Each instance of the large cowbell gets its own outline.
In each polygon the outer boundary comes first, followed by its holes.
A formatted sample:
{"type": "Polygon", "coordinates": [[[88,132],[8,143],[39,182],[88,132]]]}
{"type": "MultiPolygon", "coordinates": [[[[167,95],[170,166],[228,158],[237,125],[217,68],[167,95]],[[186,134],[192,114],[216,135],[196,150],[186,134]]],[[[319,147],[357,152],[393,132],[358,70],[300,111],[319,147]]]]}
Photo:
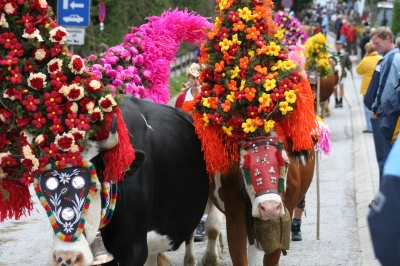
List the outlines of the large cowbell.
{"type": "Polygon", "coordinates": [[[88,198],[89,190],[96,186],[92,182],[90,169],[83,167],[70,167],[70,168],[47,170],[45,171],[39,176],[38,181],[40,190],[47,204],[45,208],[48,215],[55,234],[59,236],[62,240],[70,242],[76,241],[80,234],[83,232],[85,220],[82,216],[83,210],[88,208],[91,200],[88,198]]]}

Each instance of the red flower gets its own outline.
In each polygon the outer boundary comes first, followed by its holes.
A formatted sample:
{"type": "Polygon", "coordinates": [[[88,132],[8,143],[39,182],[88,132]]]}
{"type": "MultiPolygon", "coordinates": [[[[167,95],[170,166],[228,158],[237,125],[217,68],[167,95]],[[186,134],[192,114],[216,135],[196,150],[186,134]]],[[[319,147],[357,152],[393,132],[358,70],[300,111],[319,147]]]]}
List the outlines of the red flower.
{"type": "Polygon", "coordinates": [[[99,121],[97,120],[102,120],[102,115],[101,111],[93,111],[90,115],[91,121],[94,122],[99,121]]]}
{"type": "Polygon", "coordinates": [[[6,1],[8,2],[4,5],[4,9],[5,13],[11,16],[13,16],[17,14],[18,8],[17,4],[14,2],[6,1]]]}
{"type": "Polygon", "coordinates": [[[11,156],[7,155],[5,156],[0,158],[0,167],[12,167],[17,165],[17,161],[11,156]]]}
{"type": "Polygon", "coordinates": [[[29,186],[32,182],[33,184],[34,179],[33,175],[27,172],[24,172],[21,177],[20,182],[26,185],[27,186],[29,186]]]}
{"type": "Polygon", "coordinates": [[[38,113],[36,111],[33,115],[33,117],[34,119],[30,122],[39,129],[43,127],[42,126],[46,124],[46,118],[42,116],[44,115],[42,113],[38,113]]]}
{"type": "Polygon", "coordinates": [[[34,10],[35,9],[39,11],[41,13],[46,13],[46,12],[48,9],[48,5],[46,1],[34,0],[35,1],[30,1],[30,9],[34,10]]]}
{"type": "Polygon", "coordinates": [[[50,55],[50,53],[47,46],[43,45],[40,46],[40,47],[33,50],[32,54],[36,61],[41,62],[45,61],[50,55]]]}
{"type": "Polygon", "coordinates": [[[68,65],[71,71],[75,74],[79,74],[83,73],[84,69],[84,63],[81,57],[77,55],[73,55],[71,59],[71,61],[68,65]]]}
{"type": "Polygon", "coordinates": [[[9,98],[11,100],[20,100],[21,102],[22,98],[22,94],[21,91],[20,91],[15,88],[9,88],[4,91],[4,95],[5,97],[3,98],[9,98]]]}
{"type": "Polygon", "coordinates": [[[51,129],[53,133],[53,135],[58,135],[60,133],[64,132],[65,129],[64,128],[62,124],[62,120],[58,118],[54,119],[53,120],[53,126],[52,124],[51,129]]]}
{"type": "Polygon", "coordinates": [[[2,46],[3,44],[5,49],[10,49],[12,45],[13,45],[19,42],[18,41],[15,37],[14,33],[11,32],[11,33],[6,32],[0,35],[0,43],[2,46]]]}
{"type": "Polygon", "coordinates": [[[7,55],[5,59],[1,60],[0,59],[0,64],[4,66],[9,66],[14,65],[18,63],[18,58],[13,56],[13,55],[8,54],[10,55],[7,55]]]}
{"type": "Polygon", "coordinates": [[[28,23],[33,23],[34,19],[35,18],[28,13],[25,14],[25,16],[24,14],[20,20],[17,20],[17,23],[22,24],[26,25],[24,24],[28,23]]]}
{"type": "Polygon", "coordinates": [[[64,29],[64,31],[59,28],[55,30],[57,31],[56,32],[52,37],[51,35],[51,39],[52,41],[60,43],[67,35],[67,33],[64,29]]]}
{"type": "Polygon", "coordinates": [[[59,104],[62,102],[62,99],[60,95],[57,91],[53,91],[49,93],[48,92],[44,93],[44,95],[43,97],[45,102],[44,103],[46,107],[48,107],[54,104],[54,103],[59,104]]]}
{"type": "Polygon", "coordinates": [[[262,34],[265,34],[267,32],[268,28],[268,24],[263,21],[261,21],[254,24],[254,25],[257,30],[258,31],[262,34]]]}
{"type": "Polygon", "coordinates": [[[79,86],[83,86],[82,85],[84,81],[84,80],[81,76],[77,75],[76,75],[72,81],[72,82],[70,83],[75,84],[79,86]]]}
{"type": "Polygon", "coordinates": [[[43,167],[48,164],[49,160],[48,158],[44,157],[40,158],[39,159],[39,166],[42,167],[43,167]]]}
{"type": "Polygon", "coordinates": [[[7,146],[10,142],[11,141],[7,140],[7,135],[5,132],[4,134],[0,134],[0,150],[3,150],[7,143],[7,146]]]}
{"type": "Polygon", "coordinates": [[[32,73],[36,71],[36,69],[35,65],[33,65],[31,61],[28,59],[26,62],[26,63],[23,69],[24,72],[32,73]]]}
{"type": "Polygon", "coordinates": [[[229,10],[228,19],[228,20],[232,22],[233,23],[235,23],[239,21],[240,19],[239,14],[238,12],[230,11],[229,10]]]}
{"type": "Polygon", "coordinates": [[[68,135],[68,134],[59,137],[56,144],[60,150],[62,150],[66,151],[70,149],[71,149],[72,145],[74,144],[74,140],[72,135],[68,135]]]}
{"type": "Polygon", "coordinates": [[[32,170],[32,169],[34,165],[31,159],[25,158],[24,158],[21,163],[23,164],[26,169],[31,170],[32,170]]]}
{"type": "Polygon", "coordinates": [[[226,39],[224,38],[229,39],[230,31],[230,29],[226,28],[222,28],[220,31],[220,33],[218,35],[220,39],[221,40],[226,39]]]}
{"type": "Polygon", "coordinates": [[[86,113],[90,111],[88,109],[87,106],[88,104],[92,103],[94,108],[95,104],[96,106],[96,101],[86,97],[86,98],[83,99],[79,101],[79,104],[81,107],[82,112],[86,113]]]}
{"type": "Polygon", "coordinates": [[[12,75],[11,74],[10,79],[11,83],[16,84],[22,84],[22,75],[19,71],[19,67],[15,67],[14,69],[10,71],[12,75]]]}
{"type": "Polygon", "coordinates": [[[48,137],[48,136],[49,135],[45,134],[40,135],[44,138],[40,141],[39,141],[36,137],[35,142],[39,147],[45,147],[43,146],[47,143],[48,137]]]}
{"type": "Polygon", "coordinates": [[[18,129],[22,129],[31,121],[31,117],[26,117],[20,118],[16,117],[18,127],[20,128],[18,129]]]}
{"type": "Polygon", "coordinates": [[[263,37],[261,36],[257,37],[259,38],[253,38],[253,40],[258,47],[262,47],[267,44],[263,37]]]}
{"type": "Polygon", "coordinates": [[[18,43],[11,45],[9,55],[20,57],[22,57],[24,53],[23,47],[22,44],[18,43]]]}
{"type": "Polygon", "coordinates": [[[90,118],[88,117],[86,117],[82,114],[80,114],[79,117],[80,118],[76,120],[77,126],[77,127],[79,130],[83,130],[86,131],[90,129],[90,118]]]}
{"type": "Polygon", "coordinates": [[[25,106],[25,109],[30,112],[36,112],[37,108],[37,105],[40,104],[40,100],[39,99],[35,99],[33,95],[28,95],[25,100],[22,101],[22,105],[25,106]]]}
{"type": "Polygon", "coordinates": [[[258,117],[258,107],[256,106],[248,106],[247,109],[247,117],[251,118],[255,118],[258,117]]]}
{"type": "Polygon", "coordinates": [[[54,43],[53,47],[50,48],[51,57],[55,58],[53,57],[55,57],[62,52],[62,48],[60,44],[61,43],[54,43]]]}
{"type": "Polygon", "coordinates": [[[50,77],[51,81],[50,82],[51,86],[57,89],[61,88],[64,85],[68,86],[67,81],[67,77],[60,71],[55,74],[51,74],[50,77]]]}
{"type": "Polygon", "coordinates": [[[55,103],[53,103],[46,108],[47,114],[47,118],[52,120],[58,118],[58,116],[62,115],[63,113],[62,107],[61,109],[60,106],[55,103]]]}
{"type": "Polygon", "coordinates": [[[73,166],[78,166],[81,161],[82,163],[82,158],[79,151],[75,152],[69,151],[68,153],[64,153],[60,156],[62,157],[58,164],[63,167],[64,167],[68,164],[70,164],[73,166]]]}
{"type": "Polygon", "coordinates": [[[59,153],[57,146],[52,142],[49,147],[46,147],[43,149],[45,153],[45,157],[49,159],[57,160],[58,159],[60,154],[59,153]]]}
{"type": "Polygon", "coordinates": [[[253,82],[257,85],[259,85],[265,82],[265,78],[266,80],[265,76],[262,75],[257,73],[258,74],[253,75],[253,82]]]}
{"type": "Polygon", "coordinates": [[[77,123],[76,122],[77,118],[77,114],[75,113],[68,113],[67,115],[67,119],[65,119],[65,125],[67,126],[71,129],[75,127],[77,123]]]}

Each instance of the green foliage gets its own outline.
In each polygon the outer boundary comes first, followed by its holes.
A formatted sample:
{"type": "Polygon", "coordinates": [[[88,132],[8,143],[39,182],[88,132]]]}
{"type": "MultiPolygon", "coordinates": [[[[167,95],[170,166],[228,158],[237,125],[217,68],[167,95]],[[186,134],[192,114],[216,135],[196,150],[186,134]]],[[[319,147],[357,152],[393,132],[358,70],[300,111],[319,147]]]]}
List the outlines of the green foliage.
{"type": "Polygon", "coordinates": [[[394,3],[393,8],[392,25],[391,29],[393,33],[396,36],[399,32],[400,34],[400,0],[395,0],[394,3]]]}
{"type": "MultiPolygon", "coordinates": [[[[85,37],[85,44],[81,46],[74,46],[74,53],[86,57],[98,51],[98,46],[103,43],[110,47],[121,43],[125,34],[130,31],[133,26],[137,27],[147,22],[146,18],[150,16],[160,16],[165,10],[178,8],[182,10],[187,7],[188,11],[194,11],[203,16],[210,17],[214,15],[215,0],[204,0],[200,1],[196,0],[133,0],[127,1],[121,0],[91,0],[90,25],[86,30],[85,37]],[[100,23],[98,19],[98,8],[101,1],[106,4],[106,17],[104,23],[104,30],[100,31],[100,23]]],[[[56,14],[57,6],[57,0],[48,0],[49,5],[52,6],[56,14]]]]}
{"type": "Polygon", "coordinates": [[[182,89],[187,80],[185,73],[184,73],[177,77],[171,78],[169,84],[170,94],[171,98],[178,94],[182,92],[182,89]]]}

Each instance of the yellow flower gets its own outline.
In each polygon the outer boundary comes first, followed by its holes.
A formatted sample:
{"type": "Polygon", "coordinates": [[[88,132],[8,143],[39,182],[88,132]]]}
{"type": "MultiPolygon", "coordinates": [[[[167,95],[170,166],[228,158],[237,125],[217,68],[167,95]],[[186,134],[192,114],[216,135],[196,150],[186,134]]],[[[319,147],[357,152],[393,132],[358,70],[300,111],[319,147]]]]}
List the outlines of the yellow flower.
{"type": "Polygon", "coordinates": [[[241,79],[241,83],[239,89],[239,90],[243,90],[245,86],[246,82],[246,81],[244,78],[242,81],[241,79]]]}
{"type": "Polygon", "coordinates": [[[234,102],[235,101],[234,92],[231,92],[230,94],[226,96],[226,99],[232,102],[234,102]]]}
{"type": "Polygon", "coordinates": [[[289,70],[296,67],[296,66],[293,62],[292,60],[286,60],[288,61],[284,61],[282,64],[282,68],[285,70],[289,70]]]}
{"type": "Polygon", "coordinates": [[[214,25],[215,28],[218,28],[222,23],[222,22],[219,17],[216,17],[214,25]]]}
{"type": "Polygon", "coordinates": [[[220,10],[224,10],[229,8],[231,6],[230,1],[226,0],[221,0],[221,3],[220,1],[219,6],[220,10]]]}
{"type": "Polygon", "coordinates": [[[284,92],[285,100],[289,103],[295,103],[297,98],[297,97],[294,91],[292,90],[288,90],[290,91],[286,91],[284,92]]]}
{"type": "Polygon", "coordinates": [[[210,108],[210,104],[208,100],[210,98],[202,98],[202,103],[204,107],[210,108]]]}
{"type": "Polygon", "coordinates": [[[236,34],[235,33],[232,37],[232,43],[239,45],[243,42],[238,40],[238,35],[236,34]]]}
{"type": "Polygon", "coordinates": [[[279,103],[279,109],[282,113],[282,115],[286,115],[287,113],[288,112],[293,111],[293,108],[287,104],[289,103],[285,101],[283,101],[279,103]]]}
{"type": "Polygon", "coordinates": [[[221,51],[228,51],[231,45],[232,45],[232,41],[228,40],[229,39],[224,38],[222,42],[219,42],[219,46],[221,46],[221,51]]]}
{"type": "Polygon", "coordinates": [[[231,126],[227,127],[225,126],[223,126],[221,127],[224,132],[229,136],[232,136],[232,132],[233,128],[231,126]]]}
{"type": "Polygon", "coordinates": [[[247,22],[253,19],[252,13],[250,9],[247,7],[242,8],[244,9],[239,8],[238,11],[239,13],[239,17],[247,22]]]}
{"type": "Polygon", "coordinates": [[[270,130],[274,128],[275,121],[273,120],[267,120],[269,121],[265,121],[264,124],[264,128],[265,132],[268,132],[266,133],[270,132],[270,130]]]}
{"type": "Polygon", "coordinates": [[[278,60],[271,68],[272,71],[276,71],[277,69],[281,69],[283,65],[283,64],[282,60],[278,60]]]}
{"type": "Polygon", "coordinates": [[[242,123],[242,127],[244,132],[249,133],[249,132],[253,132],[257,129],[256,128],[252,120],[253,119],[248,118],[247,117],[246,122],[242,123]]]}
{"type": "Polygon", "coordinates": [[[248,52],[248,55],[252,58],[254,56],[255,52],[252,50],[248,52]]]}
{"type": "Polygon", "coordinates": [[[207,114],[204,113],[203,116],[203,121],[205,122],[204,126],[208,126],[209,124],[209,119],[207,115],[207,114]]]}
{"type": "Polygon", "coordinates": [[[234,66],[236,67],[232,70],[231,71],[231,75],[230,79],[233,79],[239,76],[239,72],[240,72],[239,66],[234,66]]]}
{"type": "Polygon", "coordinates": [[[279,40],[283,39],[284,36],[284,32],[281,30],[279,30],[273,35],[279,40]]]}
{"type": "Polygon", "coordinates": [[[265,91],[269,91],[274,89],[276,86],[276,80],[274,79],[266,79],[265,84],[264,82],[263,86],[265,89],[265,91]]]}
{"type": "Polygon", "coordinates": [[[270,96],[270,94],[264,93],[262,93],[262,96],[258,98],[258,101],[265,107],[269,107],[270,105],[271,100],[272,100],[270,96]]]}
{"type": "Polygon", "coordinates": [[[274,42],[271,42],[269,46],[269,52],[266,54],[272,56],[278,56],[279,54],[280,49],[281,51],[281,47],[274,42]]]}

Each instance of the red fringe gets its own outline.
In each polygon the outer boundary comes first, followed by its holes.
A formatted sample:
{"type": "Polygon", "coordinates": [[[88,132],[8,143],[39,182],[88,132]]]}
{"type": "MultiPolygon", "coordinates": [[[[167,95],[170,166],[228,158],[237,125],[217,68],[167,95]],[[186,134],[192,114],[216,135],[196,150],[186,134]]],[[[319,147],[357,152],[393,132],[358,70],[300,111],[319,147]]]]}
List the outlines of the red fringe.
{"type": "Polygon", "coordinates": [[[103,140],[108,138],[109,133],[113,115],[116,114],[117,116],[118,143],[117,146],[112,149],[108,150],[104,152],[105,168],[103,172],[105,180],[109,182],[111,180],[116,183],[124,178],[125,173],[135,158],[135,152],[131,144],[127,128],[122,116],[121,110],[118,106],[113,112],[108,113],[105,117],[106,123],[99,132],[96,138],[98,140],[103,140]]]}
{"type": "Polygon", "coordinates": [[[301,80],[301,86],[299,89],[297,96],[297,102],[296,100],[297,107],[291,112],[291,116],[285,119],[280,123],[275,123],[274,130],[278,135],[280,139],[284,141],[285,149],[288,150],[287,142],[286,139],[291,139],[293,143],[292,151],[300,151],[307,150],[311,149],[314,145],[311,135],[312,130],[316,127],[315,119],[314,106],[314,100],[311,87],[307,79],[303,78],[301,80]]]}
{"type": "Polygon", "coordinates": [[[0,222],[2,222],[7,218],[11,219],[14,218],[18,221],[22,215],[26,216],[31,214],[30,213],[33,209],[33,205],[28,187],[18,181],[3,178],[0,183],[0,222]],[[7,198],[3,191],[7,191],[9,194],[7,198]]]}
{"type": "Polygon", "coordinates": [[[239,161],[239,150],[236,141],[232,141],[220,128],[213,125],[208,126],[204,126],[204,122],[202,118],[202,114],[199,112],[193,113],[195,131],[199,138],[202,144],[202,149],[206,163],[206,169],[208,173],[212,176],[218,173],[218,172],[223,173],[227,171],[230,165],[231,161],[239,161]]]}

